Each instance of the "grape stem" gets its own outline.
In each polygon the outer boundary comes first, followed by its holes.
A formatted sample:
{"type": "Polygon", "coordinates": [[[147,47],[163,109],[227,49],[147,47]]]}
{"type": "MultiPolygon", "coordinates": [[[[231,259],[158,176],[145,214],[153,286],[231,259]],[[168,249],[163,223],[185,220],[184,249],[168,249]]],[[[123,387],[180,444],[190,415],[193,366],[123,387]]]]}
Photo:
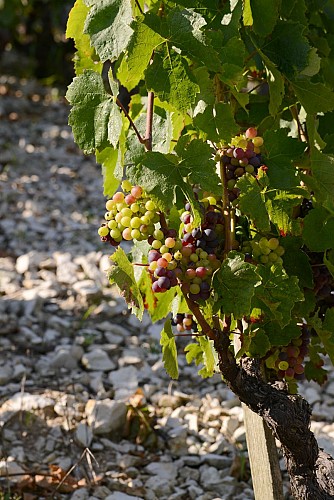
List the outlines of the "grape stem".
{"type": "Polygon", "coordinates": [[[203,332],[203,334],[210,338],[211,340],[215,340],[216,336],[214,332],[202,314],[197,303],[192,300],[187,294],[184,289],[183,285],[181,285],[181,290],[184,296],[188,306],[191,312],[192,312],[201,328],[203,332]]]}
{"type": "Polygon", "coordinates": [[[203,333],[180,333],[178,334],[174,334],[175,337],[198,337],[205,336],[205,334],[203,333]]]}
{"type": "Polygon", "coordinates": [[[116,99],[116,103],[121,109],[128,120],[136,135],[138,139],[141,144],[145,144],[145,139],[142,137],[133,121],[128,112],[125,108],[121,102],[117,97],[116,99]]]}
{"type": "Polygon", "coordinates": [[[223,190],[223,195],[222,199],[223,203],[223,212],[225,224],[225,241],[224,256],[226,256],[232,248],[231,214],[229,203],[226,174],[225,166],[221,158],[220,163],[220,176],[222,184],[223,190]]]}

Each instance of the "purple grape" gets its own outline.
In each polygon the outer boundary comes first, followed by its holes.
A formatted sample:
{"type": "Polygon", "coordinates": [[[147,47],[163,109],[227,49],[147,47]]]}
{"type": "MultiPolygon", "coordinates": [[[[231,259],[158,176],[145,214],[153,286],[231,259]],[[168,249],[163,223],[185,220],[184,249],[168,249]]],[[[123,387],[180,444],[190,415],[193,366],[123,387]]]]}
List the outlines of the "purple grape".
{"type": "Polygon", "coordinates": [[[166,277],[160,277],[157,282],[158,286],[162,289],[169,290],[171,286],[170,280],[166,277]]]}
{"type": "Polygon", "coordinates": [[[210,229],[205,229],[203,233],[203,238],[208,242],[212,241],[216,239],[216,234],[214,230],[210,229]]]}
{"type": "Polygon", "coordinates": [[[202,232],[200,228],[195,228],[194,230],[193,228],[191,235],[192,233],[193,238],[198,239],[202,236],[202,232]]]}
{"type": "Polygon", "coordinates": [[[161,267],[157,267],[157,269],[155,271],[155,275],[158,277],[162,277],[166,276],[167,270],[166,272],[166,268],[161,267]]]}
{"type": "Polygon", "coordinates": [[[206,215],[205,220],[206,218],[206,222],[208,222],[210,224],[217,224],[219,215],[218,214],[217,212],[209,211],[206,215]]]}
{"type": "Polygon", "coordinates": [[[158,281],[155,281],[152,285],[152,289],[154,293],[158,293],[161,292],[161,288],[158,283],[158,281]]]}
{"type": "Polygon", "coordinates": [[[187,233],[185,234],[184,234],[182,242],[183,242],[185,246],[186,245],[190,243],[193,243],[194,241],[194,236],[193,238],[192,233],[187,233]]]}
{"type": "Polygon", "coordinates": [[[244,158],[245,154],[245,151],[241,148],[235,148],[233,152],[234,159],[235,158],[239,160],[243,158],[244,158]]]}
{"type": "Polygon", "coordinates": [[[260,166],[261,164],[261,162],[257,156],[254,157],[249,159],[249,164],[255,167],[256,168],[260,166]]]}
{"type": "Polygon", "coordinates": [[[157,261],[161,256],[161,255],[158,251],[154,250],[150,250],[148,254],[148,262],[151,263],[154,261],[157,261]]]}

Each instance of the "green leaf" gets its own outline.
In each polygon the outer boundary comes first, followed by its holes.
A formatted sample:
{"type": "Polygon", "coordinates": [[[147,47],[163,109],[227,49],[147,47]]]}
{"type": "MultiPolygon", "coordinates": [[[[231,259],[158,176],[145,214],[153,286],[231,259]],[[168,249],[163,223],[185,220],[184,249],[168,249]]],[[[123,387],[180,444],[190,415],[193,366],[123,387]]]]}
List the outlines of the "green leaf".
{"type": "Polygon", "coordinates": [[[132,22],[132,12],[130,0],[100,0],[93,4],[86,19],[84,32],[90,36],[92,46],[94,47],[102,62],[109,60],[112,62],[117,59],[128,46],[134,30],[130,26],[132,22]]]}
{"type": "Polygon", "coordinates": [[[319,252],[334,248],[334,218],[323,206],[310,211],[304,219],[304,224],[303,239],[308,248],[312,251],[319,252]]]}
{"type": "Polygon", "coordinates": [[[196,366],[203,362],[203,351],[201,347],[198,343],[191,343],[186,346],[184,350],[186,354],[186,360],[189,365],[193,360],[195,362],[196,366]]]}
{"type": "MultiPolygon", "coordinates": [[[[301,193],[296,193],[289,191],[273,190],[268,192],[267,196],[266,205],[270,220],[274,224],[275,224],[280,234],[294,234],[297,226],[296,221],[292,219],[293,213],[293,209],[300,204],[304,196],[303,189],[301,193]]],[[[298,233],[301,233],[301,221],[298,225],[299,229],[298,233]]]]}
{"type": "Polygon", "coordinates": [[[269,339],[265,332],[260,328],[256,328],[248,332],[244,332],[242,348],[238,351],[237,356],[238,358],[245,354],[252,357],[263,357],[270,350],[271,346],[269,339]]]}
{"type": "Polygon", "coordinates": [[[113,263],[107,273],[109,281],[116,284],[120,291],[120,293],[124,298],[134,314],[141,320],[144,312],[144,306],[142,297],[135,279],[133,267],[122,248],[119,247],[110,258],[113,263]]]}
{"type": "Polygon", "coordinates": [[[177,351],[174,334],[173,334],[170,320],[167,320],[161,333],[161,337],[160,344],[162,347],[162,352],[163,356],[162,359],[164,363],[165,370],[172,379],[178,379],[178,372],[177,351]]]}
{"type": "Polygon", "coordinates": [[[77,51],[74,57],[75,74],[77,75],[81,74],[86,69],[91,69],[100,73],[102,72],[102,64],[98,60],[94,49],[90,44],[89,36],[83,33],[84,23],[89,10],[82,0],[77,0],[70,12],[68,19],[66,33],[66,38],[73,38],[74,40],[75,47],[77,51]]]}
{"type": "Polygon", "coordinates": [[[75,78],[68,88],[65,98],[71,103],[72,107],[69,117],[69,124],[72,128],[75,141],[82,150],[86,153],[91,153],[98,149],[103,149],[110,146],[108,128],[114,112],[114,106],[113,97],[106,92],[101,75],[91,70],[87,70],[81,75],[75,78]]]}
{"type": "Polygon", "coordinates": [[[276,131],[267,131],[264,135],[264,147],[265,161],[268,168],[268,176],[270,180],[270,187],[280,189],[289,189],[296,186],[299,186],[299,180],[296,169],[293,164],[293,161],[300,157],[305,148],[305,145],[297,140],[288,136],[288,129],[283,129],[283,128],[276,131]]]}
{"type": "Polygon", "coordinates": [[[261,187],[255,178],[249,174],[245,174],[237,181],[236,187],[241,190],[238,200],[238,204],[241,212],[249,217],[254,225],[261,231],[266,232],[270,231],[270,222],[266,207],[264,191],[262,191],[261,187]]]}
{"type": "Polygon", "coordinates": [[[267,69],[267,81],[269,85],[269,92],[270,96],[269,107],[269,111],[272,116],[276,116],[278,112],[282,102],[284,95],[284,80],[282,75],[273,62],[261,51],[257,49],[267,69]]]}
{"type": "Polygon", "coordinates": [[[163,293],[158,293],[154,295],[156,299],[154,309],[150,313],[151,318],[152,322],[156,322],[166,318],[171,309],[173,301],[176,296],[178,292],[177,287],[172,287],[167,291],[163,293]]]}
{"type": "Polygon", "coordinates": [[[334,95],[332,89],[328,88],[323,83],[312,83],[307,79],[298,79],[290,83],[293,88],[299,101],[307,113],[312,114],[316,114],[322,112],[327,112],[334,109],[334,95]]]}
{"type": "Polygon", "coordinates": [[[216,299],[216,308],[222,308],[223,312],[228,315],[232,314],[236,319],[240,319],[245,315],[249,315],[251,308],[251,300],[254,294],[254,289],[260,282],[260,278],[256,271],[256,267],[249,263],[244,262],[244,256],[233,251],[229,253],[228,257],[223,263],[220,269],[214,274],[213,283],[214,290],[217,294],[216,299]]]}
{"type": "Polygon", "coordinates": [[[177,196],[176,188],[180,189],[185,197],[190,202],[194,216],[194,224],[197,225],[201,219],[198,202],[195,198],[193,191],[189,183],[185,182],[184,178],[187,174],[187,170],[182,165],[177,163],[175,155],[164,155],[158,152],[153,152],[149,151],[143,155],[142,162],[138,165],[132,165],[128,166],[127,171],[130,181],[143,187],[155,200],[158,205],[163,211],[167,211],[171,207],[177,202],[177,196]]]}
{"type": "Polygon", "coordinates": [[[285,75],[290,78],[298,74],[307,67],[309,59],[309,53],[311,48],[306,37],[304,36],[305,26],[297,22],[283,20],[279,20],[276,25],[269,38],[262,47],[262,50],[267,56],[277,67],[285,75]]]}
{"type": "Polygon", "coordinates": [[[181,141],[175,149],[175,150],[181,159],[180,165],[184,168],[187,173],[187,176],[191,184],[199,184],[204,191],[208,191],[214,194],[221,194],[221,185],[220,178],[216,171],[216,165],[212,158],[212,149],[208,143],[195,139],[186,144],[181,141]]]}
{"type": "Polygon", "coordinates": [[[329,155],[325,155],[321,153],[316,149],[313,149],[311,156],[311,163],[312,177],[316,182],[315,190],[320,199],[324,199],[326,196],[332,204],[334,200],[334,157],[329,155]]]}
{"type": "Polygon", "coordinates": [[[334,251],[332,248],[330,251],[324,254],[324,262],[334,279],[334,251]]]}
{"type": "Polygon", "coordinates": [[[266,324],[263,327],[271,345],[272,346],[285,346],[289,345],[292,340],[300,337],[301,333],[300,327],[294,323],[290,323],[283,327],[277,321],[271,321],[266,324]]]}
{"type": "Polygon", "coordinates": [[[334,308],[329,308],[331,309],[327,309],[325,318],[321,327],[319,321],[319,325],[315,326],[316,331],[323,344],[325,349],[333,364],[334,364],[334,308]]]}
{"type": "Polygon", "coordinates": [[[301,73],[301,75],[311,77],[315,75],[320,71],[321,63],[321,58],[317,55],[317,51],[314,47],[310,49],[308,65],[301,73]]]}
{"type": "Polygon", "coordinates": [[[231,138],[238,133],[239,129],[233,117],[231,106],[224,103],[219,103],[207,106],[203,113],[198,113],[194,119],[194,124],[196,128],[204,133],[206,139],[216,143],[225,142],[229,142],[231,138]]]}
{"type": "Polygon", "coordinates": [[[140,81],[144,77],[144,73],[152,56],[153,51],[163,40],[163,38],[152,30],[142,22],[134,22],[132,26],[134,33],[126,52],[117,71],[117,77],[123,86],[125,86],[130,92],[140,81]]]}
{"type": "Polygon", "coordinates": [[[285,250],[283,257],[283,264],[285,269],[289,276],[297,276],[300,286],[309,288],[313,288],[313,275],[311,265],[308,257],[301,248],[303,245],[302,239],[288,236],[280,239],[280,244],[285,250]]]}
{"type": "Polygon", "coordinates": [[[278,19],[279,14],[280,0],[271,0],[269,9],[267,0],[251,0],[251,9],[253,21],[253,29],[256,34],[262,37],[264,37],[271,34],[278,19]]]}
{"type": "Polygon", "coordinates": [[[179,111],[186,113],[191,107],[195,100],[197,91],[199,93],[199,87],[195,81],[194,77],[189,69],[188,64],[185,58],[173,52],[165,54],[163,58],[160,53],[156,53],[152,64],[148,65],[145,75],[146,83],[148,90],[154,91],[161,101],[166,101],[179,111]]]}
{"type": "Polygon", "coordinates": [[[251,26],[253,25],[253,21],[251,5],[250,0],[244,0],[243,3],[243,22],[244,26],[251,26]]]}
{"type": "Polygon", "coordinates": [[[277,265],[270,266],[257,265],[257,271],[262,279],[261,285],[255,288],[253,303],[253,307],[257,307],[263,310],[265,315],[265,319],[274,319],[283,327],[290,323],[291,316],[291,312],[295,302],[303,300],[303,296],[298,285],[298,279],[294,276],[288,276],[281,267],[277,265]]]}
{"type": "Polygon", "coordinates": [[[203,362],[204,366],[198,373],[204,378],[211,377],[213,376],[216,363],[214,355],[213,341],[203,336],[199,336],[198,341],[200,346],[203,354],[203,362]]]}
{"type": "Polygon", "coordinates": [[[192,60],[194,59],[206,65],[208,69],[218,73],[220,66],[220,61],[218,55],[210,44],[203,29],[206,24],[205,19],[198,13],[191,9],[179,9],[176,7],[170,10],[167,19],[163,19],[153,14],[148,13],[145,17],[145,23],[153,30],[158,33],[164,38],[169,41],[171,45],[177,47],[192,60]]]}
{"type": "Polygon", "coordinates": [[[117,172],[118,168],[119,156],[120,153],[118,149],[114,149],[110,147],[107,147],[100,152],[96,151],[96,161],[102,165],[102,171],[104,180],[103,184],[104,188],[104,196],[111,197],[115,193],[119,186],[120,182],[122,178],[122,172],[117,172]]]}

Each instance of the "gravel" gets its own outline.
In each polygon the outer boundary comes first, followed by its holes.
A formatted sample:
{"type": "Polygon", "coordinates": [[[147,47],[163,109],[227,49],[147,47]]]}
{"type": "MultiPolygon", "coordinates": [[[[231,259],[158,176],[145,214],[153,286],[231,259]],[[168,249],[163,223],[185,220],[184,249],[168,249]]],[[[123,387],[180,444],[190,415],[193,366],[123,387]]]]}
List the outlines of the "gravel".
{"type": "MultiPolygon", "coordinates": [[[[152,325],[145,315],[142,323],[129,315],[126,305],[115,288],[108,284],[105,274],[108,263],[108,248],[99,241],[97,229],[104,211],[104,203],[101,172],[93,157],[84,157],[75,146],[67,120],[69,109],[63,99],[32,81],[26,82],[3,76],[0,80],[0,296],[0,348],[2,352],[0,367],[1,486],[29,492],[37,499],[47,498],[57,490],[56,498],[78,500],[108,499],[113,500],[143,499],[152,500],[252,500],[253,496],[241,406],[218,374],[209,380],[199,379],[197,366],[187,366],[181,354],[181,371],[179,381],[171,381],[163,368],[159,342],[160,325],[152,325]]],[[[325,451],[334,452],[334,372],[322,389],[313,383],[303,383],[301,390],[314,408],[312,427],[325,451]]],[[[281,460],[286,498],[290,498],[287,476],[281,460]]],[[[180,339],[180,353],[185,345],[185,339],[180,339]]]]}

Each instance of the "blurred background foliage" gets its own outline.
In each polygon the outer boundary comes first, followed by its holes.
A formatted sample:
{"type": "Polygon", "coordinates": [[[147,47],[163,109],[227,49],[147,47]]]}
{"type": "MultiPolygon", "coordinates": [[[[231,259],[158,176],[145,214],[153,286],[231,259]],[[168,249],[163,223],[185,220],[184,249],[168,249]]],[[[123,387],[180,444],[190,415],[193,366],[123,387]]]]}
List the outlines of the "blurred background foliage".
{"type": "Polygon", "coordinates": [[[48,85],[67,86],[73,77],[73,68],[72,59],[74,50],[72,40],[65,39],[65,33],[68,14],[74,2],[63,0],[0,0],[0,73],[29,78],[33,77],[48,85]]]}

